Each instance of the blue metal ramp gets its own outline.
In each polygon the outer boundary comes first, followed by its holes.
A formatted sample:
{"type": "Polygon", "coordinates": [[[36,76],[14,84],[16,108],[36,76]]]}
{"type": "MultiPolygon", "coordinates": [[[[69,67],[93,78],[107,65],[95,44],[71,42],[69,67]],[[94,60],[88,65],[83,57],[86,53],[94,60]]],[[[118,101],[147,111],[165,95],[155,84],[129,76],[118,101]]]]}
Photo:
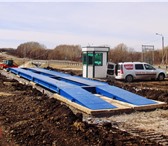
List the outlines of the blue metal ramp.
{"type": "Polygon", "coordinates": [[[60,77],[60,80],[65,81],[72,83],[76,83],[77,85],[84,86],[92,86],[103,85],[107,85],[109,84],[98,81],[90,79],[77,76],[73,76],[68,74],[58,72],[45,69],[39,68],[28,68],[28,70],[30,70],[34,72],[38,72],[37,73],[52,77],[60,77]]]}
{"type": "Polygon", "coordinates": [[[105,86],[98,85],[97,87],[96,85],[96,90],[97,94],[100,94],[116,100],[117,100],[128,103],[139,106],[143,105],[156,104],[156,102],[152,100],[145,98],[141,96],[128,91],[122,89],[117,87],[108,85],[103,85],[105,86]]]}
{"type": "Polygon", "coordinates": [[[16,74],[30,81],[32,81],[50,90],[59,94],[69,100],[83,106],[93,110],[111,109],[115,109],[118,108],[118,107],[94,95],[95,94],[99,94],[103,96],[105,96],[111,99],[113,99],[137,106],[144,106],[148,105],[157,104],[158,103],[154,101],[138,95],[133,93],[114,86],[111,86],[106,83],[89,79],[77,76],[72,76],[68,74],[58,72],[45,69],[37,68],[29,68],[25,69],[17,68],[9,68],[8,70],[15,74],[16,74]]]}
{"type": "Polygon", "coordinates": [[[80,87],[79,86],[68,83],[54,79],[44,75],[35,73],[31,71],[19,68],[9,68],[8,70],[30,81],[32,81],[44,87],[65,97],[71,101],[76,103],[93,110],[108,109],[110,109],[117,108],[117,107],[103,100],[87,91],[80,87]]]}
{"type": "Polygon", "coordinates": [[[104,96],[124,102],[139,106],[142,105],[156,104],[156,102],[152,100],[145,98],[141,96],[125,90],[114,86],[111,86],[106,83],[85,78],[77,76],[73,76],[58,72],[39,68],[30,68],[30,70],[38,72],[41,74],[45,74],[49,76],[56,76],[61,78],[61,80],[67,81],[71,83],[75,83],[74,82],[87,90],[96,94],[100,94],[104,96]],[[95,87],[94,89],[92,88],[95,87]],[[88,89],[91,88],[90,90],[88,89]]]}
{"type": "Polygon", "coordinates": [[[86,107],[94,110],[109,109],[113,109],[117,108],[117,107],[111,104],[110,104],[107,102],[85,90],[79,87],[75,87],[69,88],[71,87],[67,88],[69,87],[63,87],[62,89],[61,87],[59,94],[62,96],[67,97],[67,99],[71,99],[70,100],[86,107]]]}

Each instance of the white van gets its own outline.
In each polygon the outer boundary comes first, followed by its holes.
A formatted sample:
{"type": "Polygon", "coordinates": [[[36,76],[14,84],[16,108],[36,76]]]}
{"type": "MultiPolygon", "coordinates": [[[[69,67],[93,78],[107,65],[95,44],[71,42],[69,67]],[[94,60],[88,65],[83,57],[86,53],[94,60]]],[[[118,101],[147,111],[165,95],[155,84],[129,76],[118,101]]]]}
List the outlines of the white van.
{"type": "Polygon", "coordinates": [[[116,80],[117,79],[125,80],[127,82],[133,82],[131,81],[139,79],[143,80],[150,79],[164,80],[164,79],[166,76],[166,71],[165,71],[161,69],[157,69],[155,68],[151,65],[147,63],[143,62],[123,62],[121,63],[116,64],[112,63],[108,63],[107,76],[107,77],[114,76],[116,80]],[[111,65],[113,65],[113,76],[111,73],[111,75],[109,74],[111,65]]]}

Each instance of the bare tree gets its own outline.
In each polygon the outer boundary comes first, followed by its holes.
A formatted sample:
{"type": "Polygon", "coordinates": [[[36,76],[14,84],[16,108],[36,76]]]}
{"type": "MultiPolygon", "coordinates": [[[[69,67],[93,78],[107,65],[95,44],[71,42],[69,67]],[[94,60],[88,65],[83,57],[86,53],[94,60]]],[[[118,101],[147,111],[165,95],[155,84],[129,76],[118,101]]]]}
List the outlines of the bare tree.
{"type": "Polygon", "coordinates": [[[141,59],[141,53],[139,52],[135,52],[133,48],[129,48],[128,50],[128,47],[124,44],[122,43],[118,45],[114,48],[110,50],[109,55],[109,60],[115,63],[121,62],[134,61],[140,61],[141,59]]]}
{"type": "Polygon", "coordinates": [[[49,53],[49,58],[52,59],[67,60],[71,60],[75,61],[79,60],[79,59],[81,56],[82,50],[81,52],[81,47],[77,45],[61,45],[57,46],[54,50],[49,53]]]}
{"type": "Polygon", "coordinates": [[[41,58],[38,56],[42,56],[45,51],[46,51],[46,47],[44,45],[40,44],[37,42],[29,42],[21,44],[17,47],[16,51],[18,56],[21,57],[26,57],[35,59],[36,58],[41,58]]]}

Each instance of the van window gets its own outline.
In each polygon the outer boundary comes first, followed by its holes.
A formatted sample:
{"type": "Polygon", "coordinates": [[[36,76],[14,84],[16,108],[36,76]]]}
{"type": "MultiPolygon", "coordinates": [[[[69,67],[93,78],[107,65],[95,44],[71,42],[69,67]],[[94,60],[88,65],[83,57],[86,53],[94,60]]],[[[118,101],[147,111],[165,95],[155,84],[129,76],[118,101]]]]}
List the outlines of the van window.
{"type": "Polygon", "coordinates": [[[107,73],[109,75],[114,75],[114,70],[109,70],[108,68],[107,73]]]}
{"type": "Polygon", "coordinates": [[[114,69],[114,64],[108,64],[108,69],[114,69]]]}
{"type": "Polygon", "coordinates": [[[144,64],[146,70],[154,70],[156,69],[152,66],[148,64],[144,64]]]}
{"type": "Polygon", "coordinates": [[[121,69],[121,65],[119,64],[117,64],[116,67],[117,70],[120,70],[121,69]]]}
{"type": "Polygon", "coordinates": [[[135,64],[135,69],[138,70],[144,70],[143,64],[135,64]]]}
{"type": "Polygon", "coordinates": [[[119,71],[123,72],[123,65],[121,64],[116,64],[115,69],[115,74],[118,75],[118,71],[121,72],[119,71]]]}

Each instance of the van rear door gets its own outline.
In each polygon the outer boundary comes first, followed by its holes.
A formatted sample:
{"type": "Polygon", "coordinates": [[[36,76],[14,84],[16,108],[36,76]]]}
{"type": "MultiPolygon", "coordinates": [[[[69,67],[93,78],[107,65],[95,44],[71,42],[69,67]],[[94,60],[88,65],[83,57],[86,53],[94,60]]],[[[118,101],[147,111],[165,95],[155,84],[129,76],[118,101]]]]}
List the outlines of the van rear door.
{"type": "Polygon", "coordinates": [[[115,68],[116,64],[111,62],[109,62],[107,66],[107,77],[110,78],[114,78],[115,74],[115,68]]]}

